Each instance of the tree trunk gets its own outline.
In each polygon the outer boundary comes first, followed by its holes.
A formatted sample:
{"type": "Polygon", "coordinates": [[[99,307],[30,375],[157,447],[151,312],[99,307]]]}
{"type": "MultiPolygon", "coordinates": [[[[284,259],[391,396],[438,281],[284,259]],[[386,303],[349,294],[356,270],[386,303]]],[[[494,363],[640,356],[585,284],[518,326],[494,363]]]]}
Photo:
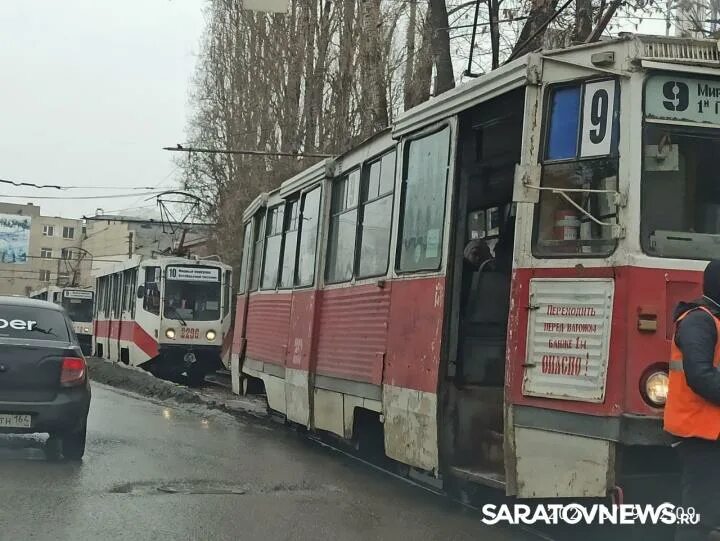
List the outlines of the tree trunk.
{"type": "Polygon", "coordinates": [[[499,21],[499,0],[488,0],[490,24],[491,52],[492,56],[491,65],[492,70],[499,68],[499,52],[500,44],[499,21]]]}
{"type": "Polygon", "coordinates": [[[511,54],[512,59],[523,53],[540,48],[542,41],[545,32],[541,32],[529,42],[526,41],[553,15],[559,0],[533,0],[533,3],[525,23],[511,54]]]}
{"type": "Polygon", "coordinates": [[[409,15],[408,27],[406,34],[406,56],[404,74],[404,106],[405,110],[409,109],[413,106],[414,90],[414,84],[415,42],[417,18],[417,4],[414,0],[409,3],[410,10],[409,15]]]}
{"type": "Polygon", "coordinates": [[[429,11],[432,29],[432,48],[436,72],[435,96],[455,87],[454,75],[450,51],[449,22],[445,0],[429,0],[429,11]]]}
{"type": "Polygon", "coordinates": [[[429,14],[427,14],[423,24],[422,39],[421,45],[416,55],[416,60],[413,71],[414,76],[411,82],[412,94],[412,98],[407,109],[429,100],[432,83],[432,75],[433,59],[431,43],[432,39],[432,26],[430,21],[429,14]]]}
{"type": "Polygon", "coordinates": [[[573,38],[575,42],[582,43],[589,37],[592,31],[592,0],[576,0],[575,5],[576,10],[575,15],[575,29],[573,38]]]}

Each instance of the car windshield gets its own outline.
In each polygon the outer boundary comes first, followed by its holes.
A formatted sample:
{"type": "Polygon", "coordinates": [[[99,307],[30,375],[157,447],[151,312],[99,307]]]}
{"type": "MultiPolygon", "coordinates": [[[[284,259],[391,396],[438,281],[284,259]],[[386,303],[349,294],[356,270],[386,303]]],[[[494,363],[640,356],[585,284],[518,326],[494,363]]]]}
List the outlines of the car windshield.
{"type": "Polygon", "coordinates": [[[69,341],[69,332],[65,317],[61,312],[55,309],[39,308],[35,306],[24,306],[8,304],[0,304],[0,338],[69,341]]]}
{"type": "Polygon", "coordinates": [[[77,322],[92,322],[93,302],[92,298],[88,299],[70,298],[63,298],[62,305],[65,310],[72,321],[77,322]]]}
{"type": "Polygon", "coordinates": [[[221,290],[220,275],[217,268],[193,268],[193,275],[189,275],[181,268],[169,268],[165,286],[164,317],[181,321],[208,321],[220,319],[220,306],[221,290]],[[198,274],[204,272],[199,269],[207,269],[207,274],[198,274]]]}

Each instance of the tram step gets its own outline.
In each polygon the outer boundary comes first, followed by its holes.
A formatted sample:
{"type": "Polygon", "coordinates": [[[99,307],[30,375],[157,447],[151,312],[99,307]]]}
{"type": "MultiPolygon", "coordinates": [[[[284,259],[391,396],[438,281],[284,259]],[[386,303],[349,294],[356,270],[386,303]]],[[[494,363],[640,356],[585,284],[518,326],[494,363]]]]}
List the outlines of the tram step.
{"type": "Polygon", "coordinates": [[[474,483],[480,484],[494,488],[503,489],[505,488],[505,478],[503,474],[493,471],[488,471],[465,466],[452,466],[450,469],[452,474],[457,477],[474,483]]]}

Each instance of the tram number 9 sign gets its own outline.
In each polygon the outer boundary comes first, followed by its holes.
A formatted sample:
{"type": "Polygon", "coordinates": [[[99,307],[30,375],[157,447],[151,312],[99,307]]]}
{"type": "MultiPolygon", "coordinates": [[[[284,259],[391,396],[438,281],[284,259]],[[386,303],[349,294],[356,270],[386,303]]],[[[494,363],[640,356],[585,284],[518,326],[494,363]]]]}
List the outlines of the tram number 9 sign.
{"type": "Polygon", "coordinates": [[[647,79],[645,87],[645,114],[647,118],[652,118],[674,120],[698,123],[720,124],[720,79],[714,78],[704,78],[684,77],[679,74],[653,75],[647,79]]]}
{"type": "Polygon", "coordinates": [[[617,80],[592,81],[570,85],[554,85],[551,89],[545,160],[553,161],[606,156],[611,154],[616,141],[617,125],[617,80]]]}
{"type": "Polygon", "coordinates": [[[609,155],[611,147],[613,118],[615,101],[615,88],[616,82],[611,80],[588,83],[585,86],[582,122],[581,157],[600,156],[609,155]]]}

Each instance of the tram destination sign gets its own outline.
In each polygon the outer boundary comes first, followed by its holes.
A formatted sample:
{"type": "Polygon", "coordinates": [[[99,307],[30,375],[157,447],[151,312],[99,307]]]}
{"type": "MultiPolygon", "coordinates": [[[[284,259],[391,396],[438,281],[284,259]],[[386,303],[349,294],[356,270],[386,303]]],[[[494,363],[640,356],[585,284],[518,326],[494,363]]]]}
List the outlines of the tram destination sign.
{"type": "Polygon", "coordinates": [[[73,290],[65,290],[63,293],[63,297],[71,299],[93,299],[93,291],[73,290]]]}
{"type": "Polygon", "coordinates": [[[219,269],[211,267],[176,267],[174,266],[167,269],[167,277],[169,280],[188,281],[213,282],[219,281],[219,269]]]}
{"type": "Polygon", "coordinates": [[[604,399],[607,373],[612,302],[614,286],[612,280],[600,279],[533,279],[530,284],[531,306],[528,329],[528,346],[523,385],[523,395],[592,402],[600,402],[604,399]]]}
{"type": "Polygon", "coordinates": [[[658,74],[648,78],[645,87],[645,114],[647,118],[681,121],[702,124],[720,124],[720,78],[704,78],[684,77],[678,74],[658,74]]]}

